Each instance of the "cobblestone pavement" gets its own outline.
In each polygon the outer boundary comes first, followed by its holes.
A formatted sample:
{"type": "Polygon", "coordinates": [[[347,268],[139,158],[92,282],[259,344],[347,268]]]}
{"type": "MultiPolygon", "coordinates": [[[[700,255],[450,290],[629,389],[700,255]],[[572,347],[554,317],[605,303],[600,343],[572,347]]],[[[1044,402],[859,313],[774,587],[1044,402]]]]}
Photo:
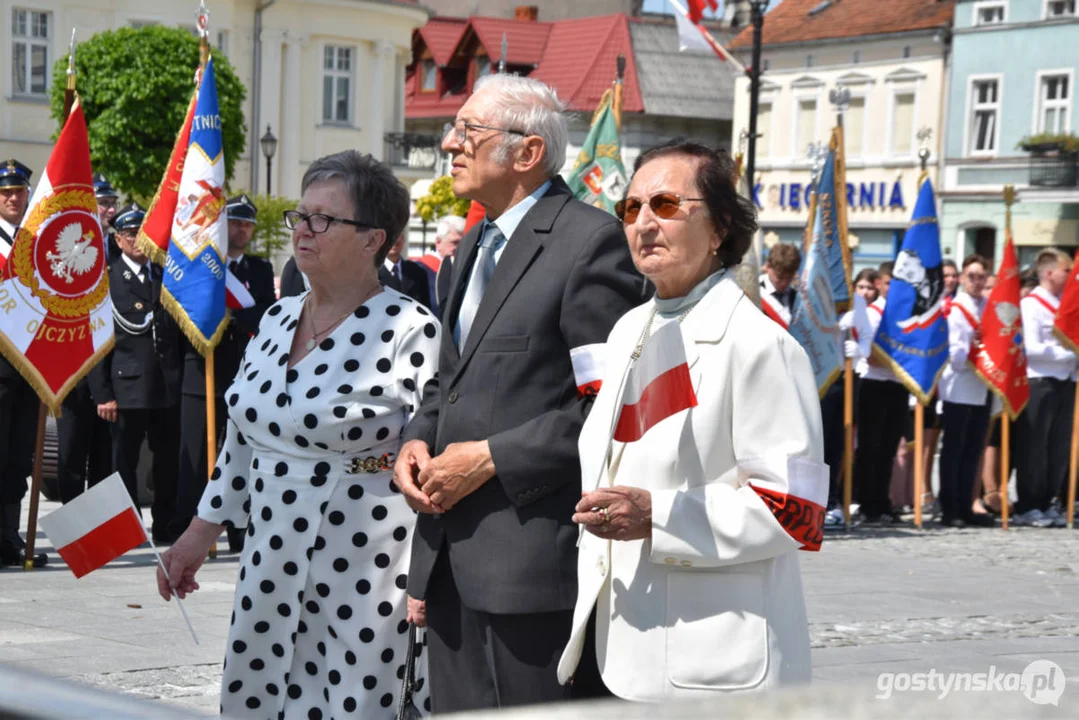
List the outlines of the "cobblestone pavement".
{"type": "MultiPolygon", "coordinates": [[[[872,699],[881,672],[1019,672],[1036,659],[1057,662],[1069,680],[1059,710],[1074,718],[1079,700],[1079,532],[1017,528],[1009,531],[936,529],[928,522],[926,531],[904,526],[828,534],[822,552],[800,554],[812,638],[815,683],[848,687],[855,697],[872,699]]],[[[78,581],[54,556],[48,569],[27,573],[14,569],[0,571],[0,662],[211,714],[217,711],[220,664],[230,615],[237,558],[227,554],[207,563],[199,576],[203,588],[186,602],[201,643],[195,646],[177,610],[155,596],[153,555],[145,547],[78,581]]],[[[55,506],[44,502],[43,513],[55,506]]]]}

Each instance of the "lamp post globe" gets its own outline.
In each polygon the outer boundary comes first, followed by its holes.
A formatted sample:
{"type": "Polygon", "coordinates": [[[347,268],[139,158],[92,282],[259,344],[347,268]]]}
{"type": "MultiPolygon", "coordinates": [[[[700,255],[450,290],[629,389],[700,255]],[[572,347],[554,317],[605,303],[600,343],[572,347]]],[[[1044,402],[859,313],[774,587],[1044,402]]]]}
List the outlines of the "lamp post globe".
{"type": "Polygon", "coordinates": [[[276,151],[278,140],[272,133],[270,125],[268,123],[266,132],[260,139],[261,150],[266,159],[267,192],[268,196],[272,194],[271,183],[271,179],[272,159],[276,151]]]}

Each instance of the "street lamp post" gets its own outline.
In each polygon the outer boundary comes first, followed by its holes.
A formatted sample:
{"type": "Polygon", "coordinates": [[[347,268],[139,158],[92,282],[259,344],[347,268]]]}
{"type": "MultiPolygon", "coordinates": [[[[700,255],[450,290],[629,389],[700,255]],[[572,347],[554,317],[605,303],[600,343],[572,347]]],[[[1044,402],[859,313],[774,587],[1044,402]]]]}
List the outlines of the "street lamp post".
{"type": "Polygon", "coordinates": [[[271,131],[270,125],[268,123],[266,132],[260,140],[261,149],[266,159],[266,167],[267,195],[272,195],[271,179],[272,159],[275,153],[278,141],[271,131]]]}
{"type": "Polygon", "coordinates": [[[755,175],[755,166],[756,146],[758,135],[757,117],[759,110],[759,105],[761,70],[761,51],[764,14],[770,0],[748,0],[750,7],[750,15],[753,28],[753,44],[751,65],[749,69],[750,81],[750,109],[748,147],[746,157],[746,173],[751,201],[754,197],[756,184],[755,175]]]}

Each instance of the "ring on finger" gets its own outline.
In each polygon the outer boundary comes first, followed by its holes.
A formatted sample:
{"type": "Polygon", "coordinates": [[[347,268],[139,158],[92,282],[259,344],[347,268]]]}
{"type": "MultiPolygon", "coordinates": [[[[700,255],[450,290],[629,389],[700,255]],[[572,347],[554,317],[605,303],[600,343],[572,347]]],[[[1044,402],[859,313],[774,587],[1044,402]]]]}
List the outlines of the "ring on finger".
{"type": "Polygon", "coordinates": [[[608,507],[604,506],[599,508],[598,511],[601,516],[601,525],[606,526],[610,520],[608,507]]]}

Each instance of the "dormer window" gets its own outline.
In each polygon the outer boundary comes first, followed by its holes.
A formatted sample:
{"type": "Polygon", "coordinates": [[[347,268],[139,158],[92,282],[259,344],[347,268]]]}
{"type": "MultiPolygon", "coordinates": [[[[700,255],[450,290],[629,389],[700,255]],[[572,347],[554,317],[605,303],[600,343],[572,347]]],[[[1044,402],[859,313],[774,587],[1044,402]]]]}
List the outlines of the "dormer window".
{"type": "Polygon", "coordinates": [[[479,80],[491,74],[491,59],[487,56],[478,56],[475,60],[476,72],[475,79],[479,80]]]}
{"type": "Polygon", "coordinates": [[[437,65],[433,59],[426,59],[421,62],[420,74],[421,84],[420,88],[422,92],[435,92],[437,88],[437,65]]]}

